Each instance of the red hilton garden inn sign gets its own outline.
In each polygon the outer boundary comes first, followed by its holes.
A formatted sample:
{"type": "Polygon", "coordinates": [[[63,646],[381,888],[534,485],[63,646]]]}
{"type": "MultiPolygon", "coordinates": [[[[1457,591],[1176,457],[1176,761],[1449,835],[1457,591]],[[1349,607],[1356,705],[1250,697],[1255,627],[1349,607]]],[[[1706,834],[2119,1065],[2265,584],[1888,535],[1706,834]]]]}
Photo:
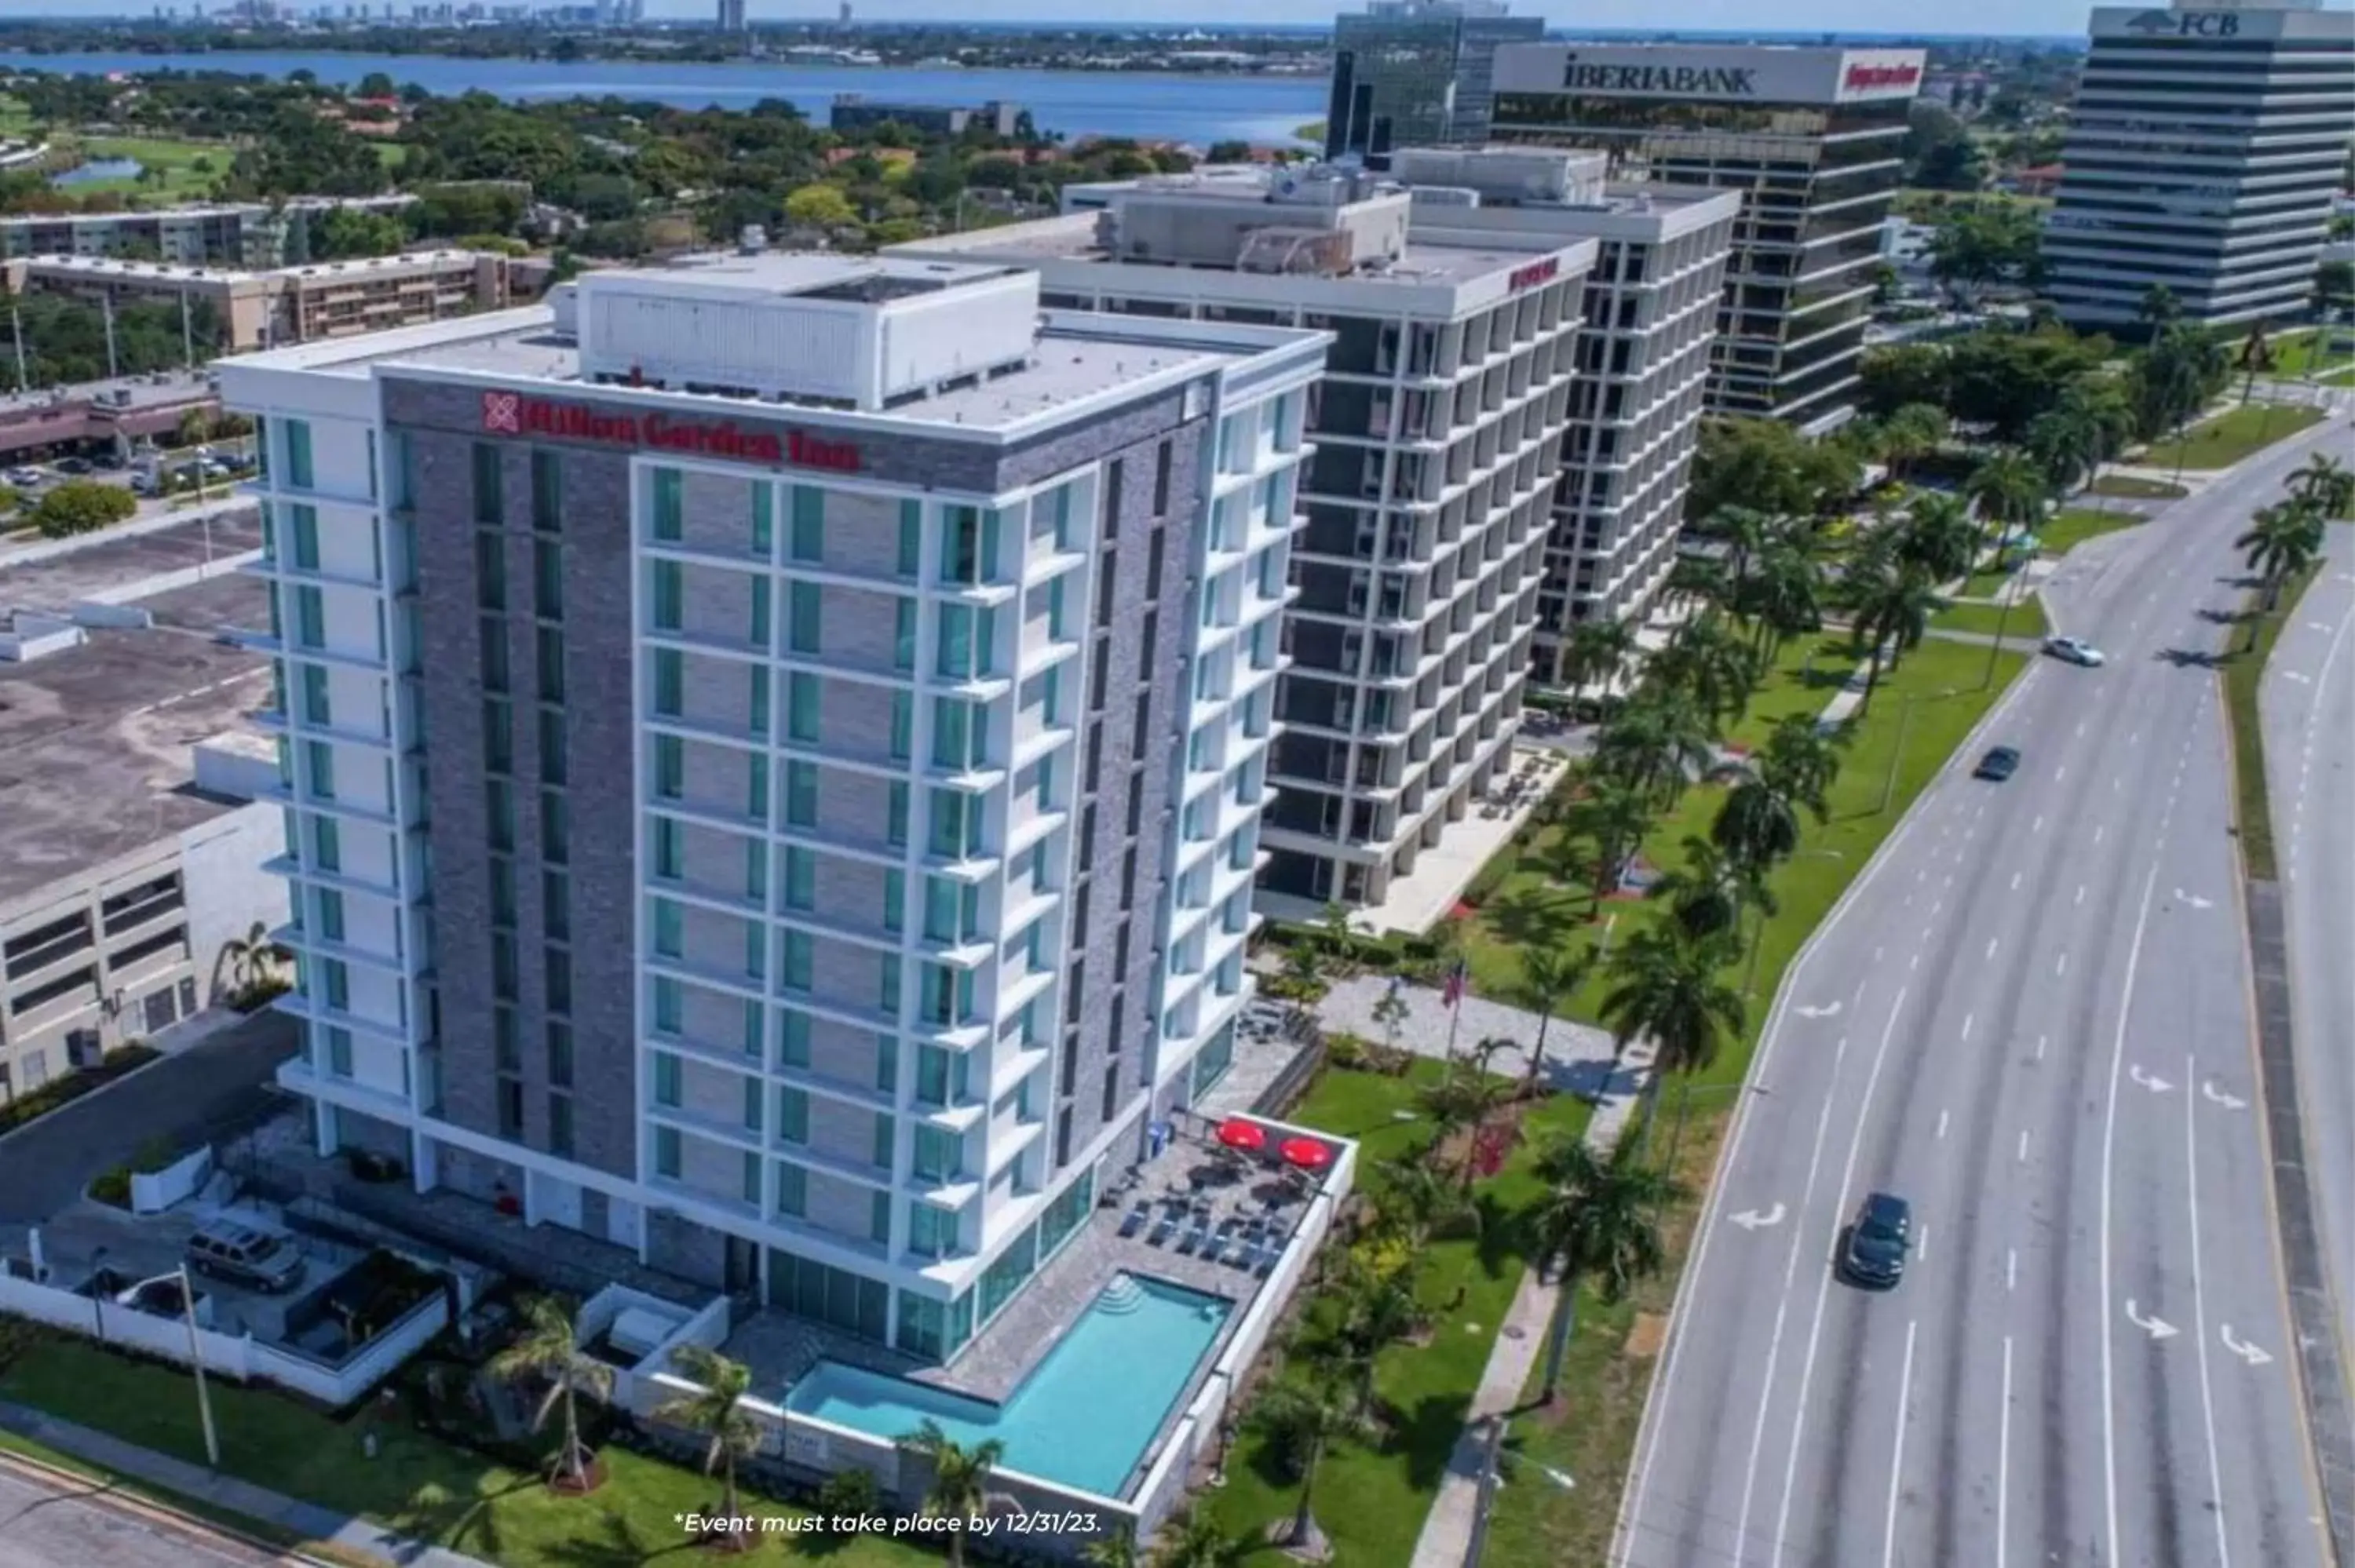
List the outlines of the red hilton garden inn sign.
{"type": "Polygon", "coordinates": [[[639,447],[750,462],[855,472],[862,466],[857,443],[820,440],[795,429],[784,433],[743,427],[731,420],[711,421],[676,419],[660,413],[617,413],[508,392],[486,391],[482,395],[481,427],[487,433],[515,436],[545,436],[620,446],[639,447]]]}

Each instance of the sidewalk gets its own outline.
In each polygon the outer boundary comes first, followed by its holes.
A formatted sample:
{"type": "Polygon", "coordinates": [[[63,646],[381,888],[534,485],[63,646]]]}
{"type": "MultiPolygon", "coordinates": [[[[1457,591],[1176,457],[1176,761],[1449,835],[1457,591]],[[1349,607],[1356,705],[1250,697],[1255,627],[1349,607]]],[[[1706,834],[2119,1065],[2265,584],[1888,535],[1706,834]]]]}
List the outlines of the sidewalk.
{"type": "MultiPolygon", "coordinates": [[[[1411,1568],[1461,1568],[1468,1552],[1478,1508],[1482,1475],[1491,1427],[1518,1406],[1540,1356],[1561,1294],[1561,1284],[1545,1282],[1536,1267],[1527,1270],[1497,1339],[1411,1560],[1411,1568]]],[[[1593,1115],[1584,1139],[1597,1151],[1610,1150],[1624,1131],[1637,1102],[1637,1092],[1651,1059],[1649,1047],[1639,1044],[1627,1054],[1629,1092],[1614,1094],[1593,1115]]]]}
{"type": "Polygon", "coordinates": [[[0,1402],[0,1426],[103,1469],[161,1488],[180,1497],[288,1531],[304,1541],[317,1542],[409,1568],[489,1568],[480,1560],[392,1533],[368,1522],[288,1497],[13,1403],[0,1402]]]}

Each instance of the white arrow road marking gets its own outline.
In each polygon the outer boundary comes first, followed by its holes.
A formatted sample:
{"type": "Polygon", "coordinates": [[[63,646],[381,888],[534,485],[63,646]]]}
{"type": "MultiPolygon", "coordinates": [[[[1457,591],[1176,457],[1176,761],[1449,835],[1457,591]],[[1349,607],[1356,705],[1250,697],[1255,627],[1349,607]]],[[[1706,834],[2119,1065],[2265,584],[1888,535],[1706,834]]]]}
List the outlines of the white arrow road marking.
{"type": "Polygon", "coordinates": [[[2307,629],[2318,631],[2328,631],[2334,630],[2328,622],[2310,619],[2306,623],[2307,629]]]}
{"type": "Polygon", "coordinates": [[[2156,1075],[2147,1074],[2137,1064],[2129,1068],[2129,1077],[2132,1082],[2157,1094],[2168,1092],[2175,1086],[2156,1075]]]}
{"type": "Polygon", "coordinates": [[[2211,1079],[2202,1083],[2202,1097],[2230,1110],[2244,1109],[2247,1103],[2243,1098],[2220,1091],[2211,1079]]]}
{"type": "Polygon", "coordinates": [[[2223,1345],[2228,1351],[2243,1359],[2247,1365],[2254,1367],[2270,1363],[2274,1359],[2268,1352],[2253,1343],[2236,1340],[2229,1324],[2220,1324],[2220,1331],[2223,1345]]]}
{"type": "Polygon", "coordinates": [[[2213,900],[2189,894],[2178,887],[2174,893],[2177,900],[2196,910],[2204,910],[2213,907],[2213,900]]]}
{"type": "Polygon", "coordinates": [[[1842,1003],[1837,1000],[1829,1003],[1818,1006],[1799,1006],[1794,1010],[1801,1016],[1809,1019],[1821,1019],[1838,1016],[1842,1010],[1842,1003]]]}
{"type": "Polygon", "coordinates": [[[2281,678],[2286,681],[2304,685],[2312,683],[2312,676],[2303,673],[2284,670],[2278,673],[2281,678]]]}
{"type": "Polygon", "coordinates": [[[2127,1298],[2125,1304],[2126,1313],[2131,1322],[2147,1332],[2154,1341],[2163,1340],[2176,1335],[2179,1330],[2154,1314],[2147,1319],[2138,1314],[2134,1298],[2127,1298]]]}
{"type": "Polygon", "coordinates": [[[1753,1233],[1758,1229],[1771,1227],[1780,1224],[1786,1215],[1785,1206],[1778,1200],[1764,1214],[1754,1209],[1729,1216],[1730,1222],[1753,1233]]]}

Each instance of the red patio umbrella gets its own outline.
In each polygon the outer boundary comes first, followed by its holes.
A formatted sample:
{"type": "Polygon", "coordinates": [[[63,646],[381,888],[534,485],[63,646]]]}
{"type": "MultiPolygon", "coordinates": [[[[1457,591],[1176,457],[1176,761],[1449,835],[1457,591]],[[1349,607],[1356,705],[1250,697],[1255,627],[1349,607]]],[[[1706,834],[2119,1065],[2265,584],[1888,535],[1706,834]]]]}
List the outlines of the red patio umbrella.
{"type": "Polygon", "coordinates": [[[1287,1139],[1278,1148],[1281,1158],[1288,1163],[1307,1171],[1320,1170],[1330,1163],[1333,1156],[1330,1147],[1314,1139],[1302,1137],[1287,1139]]]}
{"type": "Polygon", "coordinates": [[[1220,1124],[1217,1131],[1218,1142],[1230,1149],[1252,1152],[1260,1151],[1265,1146],[1266,1137],[1264,1129],[1258,1124],[1236,1118],[1230,1118],[1220,1124]]]}

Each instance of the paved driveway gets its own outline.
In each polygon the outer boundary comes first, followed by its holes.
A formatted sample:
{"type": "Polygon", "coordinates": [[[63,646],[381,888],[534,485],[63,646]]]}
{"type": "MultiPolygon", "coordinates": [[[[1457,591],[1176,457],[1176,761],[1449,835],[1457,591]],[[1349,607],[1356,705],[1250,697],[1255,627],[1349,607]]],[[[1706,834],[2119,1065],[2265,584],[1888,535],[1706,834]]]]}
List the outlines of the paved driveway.
{"type": "Polygon", "coordinates": [[[187,1147],[242,1129],[279,1100],[267,1086],[277,1064],[296,1052],[298,1027],[286,1016],[265,1011],[0,1139],[0,1228],[38,1224],[76,1200],[90,1179],[127,1160],[148,1139],[160,1137],[187,1147]]]}
{"type": "Polygon", "coordinates": [[[93,1485],[82,1491],[13,1470],[0,1470],[0,1568],[50,1568],[68,1563],[95,1568],[218,1568],[282,1562],[287,1559],[137,1510],[93,1485]]]}

